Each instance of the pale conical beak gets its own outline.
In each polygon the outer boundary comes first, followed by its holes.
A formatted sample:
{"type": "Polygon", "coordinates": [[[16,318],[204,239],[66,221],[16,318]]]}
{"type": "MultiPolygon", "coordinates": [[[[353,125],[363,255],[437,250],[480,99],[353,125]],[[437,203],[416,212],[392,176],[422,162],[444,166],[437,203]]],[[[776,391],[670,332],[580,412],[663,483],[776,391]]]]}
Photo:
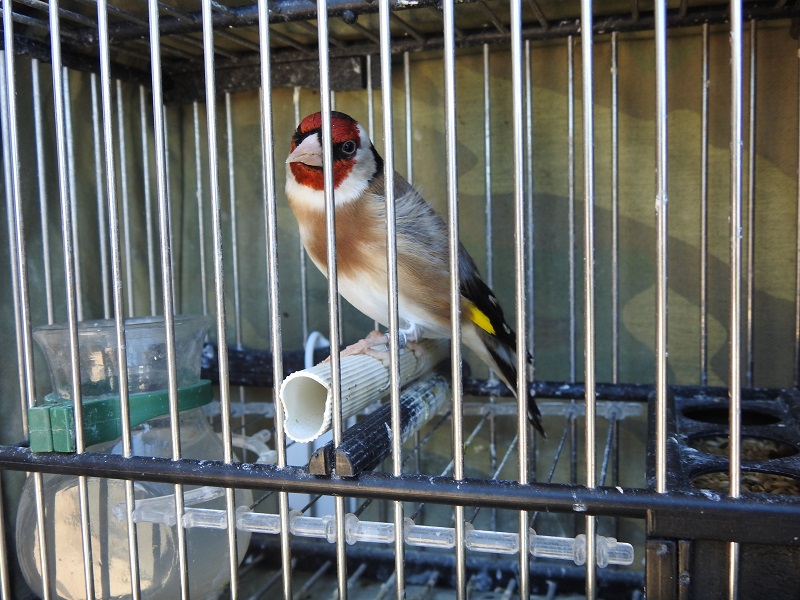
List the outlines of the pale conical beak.
{"type": "Polygon", "coordinates": [[[310,166],[319,167],[323,166],[322,150],[318,134],[313,134],[306,137],[290,154],[287,158],[286,163],[302,163],[310,166]]]}

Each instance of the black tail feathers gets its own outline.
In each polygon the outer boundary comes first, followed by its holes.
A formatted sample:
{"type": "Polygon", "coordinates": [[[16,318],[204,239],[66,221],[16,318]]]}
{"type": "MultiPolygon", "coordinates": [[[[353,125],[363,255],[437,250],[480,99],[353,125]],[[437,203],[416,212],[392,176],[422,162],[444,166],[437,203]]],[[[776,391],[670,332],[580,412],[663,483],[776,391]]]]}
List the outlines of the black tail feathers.
{"type": "Polygon", "coordinates": [[[529,423],[541,434],[544,439],[548,439],[542,424],[542,416],[540,411],[532,394],[532,390],[529,390],[529,393],[527,401],[527,418],[529,423]]]}

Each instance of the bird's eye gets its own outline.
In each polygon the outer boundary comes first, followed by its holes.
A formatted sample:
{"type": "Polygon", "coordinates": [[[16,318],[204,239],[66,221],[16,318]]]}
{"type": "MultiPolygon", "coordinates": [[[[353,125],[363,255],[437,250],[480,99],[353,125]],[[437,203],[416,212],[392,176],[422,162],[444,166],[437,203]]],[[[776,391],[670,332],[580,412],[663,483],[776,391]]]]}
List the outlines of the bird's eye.
{"type": "Polygon", "coordinates": [[[346,158],[350,158],[356,151],[357,147],[356,143],[352,140],[348,140],[342,144],[341,149],[342,153],[344,154],[346,158]]]}

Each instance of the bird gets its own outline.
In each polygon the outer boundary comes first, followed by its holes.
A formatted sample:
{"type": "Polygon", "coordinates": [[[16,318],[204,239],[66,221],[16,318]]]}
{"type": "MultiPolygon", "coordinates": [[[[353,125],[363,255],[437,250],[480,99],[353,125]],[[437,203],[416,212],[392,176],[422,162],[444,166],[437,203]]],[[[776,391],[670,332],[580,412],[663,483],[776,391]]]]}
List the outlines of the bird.
{"type": "MultiPolygon", "coordinates": [[[[337,265],[339,293],[358,310],[386,327],[389,316],[387,267],[385,183],[384,162],[361,124],[344,112],[331,111],[331,124],[337,265]]],[[[450,281],[448,231],[444,221],[418,191],[398,173],[394,172],[394,193],[398,288],[398,315],[401,322],[400,339],[411,343],[423,339],[451,338],[450,281]]],[[[314,264],[327,277],[326,228],[323,165],[323,126],[321,113],[317,112],[302,119],[292,137],[290,151],[286,160],[285,194],[298,223],[302,244],[314,264]]],[[[490,367],[516,396],[517,369],[516,334],[506,321],[498,299],[482,278],[473,259],[459,241],[458,258],[461,298],[462,342],[490,367]]],[[[532,395],[528,392],[527,419],[544,438],[541,414],[532,395]]]]}

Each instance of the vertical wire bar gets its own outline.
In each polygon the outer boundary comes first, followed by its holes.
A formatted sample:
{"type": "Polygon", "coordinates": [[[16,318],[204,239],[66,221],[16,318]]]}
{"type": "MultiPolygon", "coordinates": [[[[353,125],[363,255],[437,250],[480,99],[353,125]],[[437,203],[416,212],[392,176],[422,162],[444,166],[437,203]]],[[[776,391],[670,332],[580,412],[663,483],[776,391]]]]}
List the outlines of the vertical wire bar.
{"type": "MultiPolygon", "coordinates": [[[[161,103],[161,109],[163,117],[164,145],[167,153],[166,155],[167,159],[164,166],[166,186],[166,192],[167,206],[171,208],[171,182],[169,154],[169,114],[162,98],[161,103]]],[[[167,220],[167,230],[169,237],[169,243],[171,247],[174,246],[174,237],[172,225],[172,211],[168,210],[166,214],[167,220]]],[[[170,268],[174,274],[175,268],[174,259],[174,255],[171,251],[170,256],[170,268]]],[[[175,287],[173,282],[172,290],[173,304],[175,303],[175,287]]],[[[174,283],[174,275],[171,275],[171,279],[174,283]]]]}
{"type": "MultiPolygon", "coordinates": [[[[233,460],[231,437],[230,394],[226,320],[221,204],[219,184],[219,167],[217,137],[216,93],[214,63],[214,47],[211,0],[202,0],[204,67],[208,151],[209,187],[212,221],[212,236],[215,302],[218,348],[220,408],[223,449],[223,459],[226,464],[231,464],[233,460]]],[[[234,489],[226,487],[227,536],[228,540],[230,579],[230,592],[232,600],[238,598],[239,589],[238,572],[238,555],[234,489]]],[[[232,187],[231,211],[235,203],[232,187]]],[[[230,218],[235,221],[233,211],[230,218]]],[[[231,175],[231,187],[234,181],[231,175]]]]}
{"type": "Polygon", "coordinates": [[[667,409],[668,380],[667,361],[668,342],[667,315],[668,289],[667,275],[668,213],[668,183],[667,76],[666,31],[666,8],[664,0],[659,0],[655,6],[656,129],[657,140],[656,155],[656,269],[657,273],[656,292],[656,492],[666,493],[667,409]]]}
{"type": "Polygon", "coordinates": [[[568,162],[567,166],[568,188],[568,231],[569,291],[569,346],[570,350],[569,359],[569,380],[573,383],[576,379],[576,287],[575,278],[576,274],[575,255],[576,234],[575,211],[576,180],[575,175],[575,109],[574,86],[574,40],[572,35],[567,38],[568,48],[567,64],[568,74],[568,87],[567,91],[568,109],[568,162]]]}
{"type": "MultiPolygon", "coordinates": [[[[24,244],[19,242],[16,231],[16,212],[15,203],[18,204],[13,190],[11,156],[10,144],[11,132],[8,121],[9,117],[6,96],[5,61],[0,74],[0,128],[2,134],[2,149],[8,241],[13,303],[20,411],[24,439],[28,439],[27,411],[29,394],[27,382],[31,375],[26,369],[25,365],[28,354],[25,349],[25,335],[30,335],[30,327],[23,331],[23,308],[21,304],[20,273],[18,255],[24,244]]],[[[43,232],[42,237],[47,237],[43,232]]],[[[29,313],[29,307],[25,310],[29,313]]]]}
{"type": "MultiPolygon", "coordinates": [[[[150,184],[150,167],[149,146],[147,132],[147,123],[146,94],[144,85],[140,85],[139,89],[140,109],[140,118],[142,153],[144,199],[145,215],[145,229],[147,256],[150,305],[150,315],[157,314],[155,251],[153,241],[153,226],[152,203],[150,184]]],[[[130,314],[134,314],[133,290],[130,288],[129,303],[130,314]]],[[[129,273],[132,273],[132,262],[128,259],[127,267],[129,273]]]]}
{"type": "MultiPolygon", "coordinates": [[[[230,92],[225,92],[226,129],[230,209],[231,244],[232,252],[231,262],[233,282],[234,324],[234,340],[237,347],[242,348],[242,325],[240,291],[239,247],[238,240],[238,223],[235,182],[234,153],[234,142],[232,106],[230,92]]],[[[239,402],[244,410],[245,401],[245,386],[238,386],[239,402]]],[[[246,421],[245,411],[242,409],[241,424],[243,428],[246,421]]]]}
{"type": "MultiPolygon", "coordinates": [[[[399,355],[398,275],[397,266],[397,237],[394,189],[394,150],[393,119],[390,11],[389,0],[381,0],[379,5],[382,108],[384,144],[384,166],[386,221],[387,228],[386,236],[388,288],[391,409],[392,445],[392,472],[395,477],[402,475],[402,441],[399,433],[401,429],[399,355]]],[[[405,598],[403,502],[399,500],[393,503],[394,519],[395,586],[397,598],[405,598]]],[[[410,132],[410,89],[408,53],[404,54],[406,132],[410,132]]],[[[411,173],[411,145],[407,144],[406,152],[409,174],[411,173]]]]}
{"type": "Polygon", "coordinates": [[[205,216],[204,211],[202,166],[200,132],[199,103],[194,100],[192,113],[193,117],[193,133],[195,156],[196,181],[195,192],[197,206],[198,228],[200,273],[201,295],[201,302],[202,310],[204,315],[208,315],[208,287],[206,271],[205,216]]]}
{"type": "Polygon", "coordinates": [[[410,61],[410,55],[407,50],[403,55],[404,78],[405,114],[406,127],[405,132],[406,154],[406,178],[408,182],[413,184],[413,130],[411,125],[412,121],[412,103],[411,84],[410,61]]]}
{"type": "Polygon", "coordinates": [[[366,77],[367,99],[368,125],[368,134],[371,140],[374,140],[374,103],[373,90],[372,67],[372,55],[367,55],[366,60],[367,70],[366,77]]]}
{"type": "MultiPolygon", "coordinates": [[[[574,399],[571,404],[568,422],[565,426],[569,433],[570,465],[570,484],[577,485],[577,477],[578,455],[577,447],[578,433],[577,410],[574,399]]],[[[573,515],[573,535],[577,535],[578,529],[579,516],[577,513],[573,515]]],[[[557,460],[559,455],[556,455],[557,460]]]]}
{"type": "MultiPolygon", "coordinates": [[[[570,456],[570,484],[577,485],[577,440],[578,436],[577,431],[577,423],[576,410],[572,406],[573,410],[570,411],[569,422],[570,456]]],[[[572,402],[574,405],[574,400],[572,402]]]]}
{"type": "Polygon", "coordinates": [[[34,117],[34,125],[37,171],[38,192],[40,219],[40,224],[42,239],[43,271],[48,324],[52,324],[54,320],[54,306],[52,284],[52,275],[50,253],[50,240],[48,222],[48,202],[46,169],[44,155],[44,145],[43,136],[44,126],[42,112],[39,67],[39,59],[31,59],[31,68],[34,117]]]}
{"type": "MultiPolygon", "coordinates": [[[[534,329],[535,325],[534,304],[534,236],[533,232],[534,224],[533,203],[534,197],[533,156],[533,122],[532,69],[530,40],[525,40],[524,51],[525,61],[524,65],[525,97],[525,172],[526,226],[529,236],[527,243],[526,284],[528,292],[526,311],[527,311],[526,328],[528,353],[535,357],[535,342],[534,329]]],[[[534,363],[529,369],[532,379],[534,363]]]]}
{"type": "MultiPolygon", "coordinates": [[[[0,598],[11,599],[11,577],[8,565],[8,551],[6,543],[6,537],[5,514],[3,510],[0,510],[0,598]]],[[[0,498],[3,497],[2,477],[0,477],[0,498]]]]}
{"type": "MultiPolygon", "coordinates": [[[[108,31],[108,11],[107,0],[98,0],[97,4],[103,139],[105,166],[105,178],[108,209],[108,229],[110,249],[114,317],[119,371],[118,376],[120,404],[120,417],[122,433],[122,452],[124,457],[130,457],[132,453],[129,392],[127,370],[127,353],[124,323],[124,291],[122,285],[122,277],[119,222],[119,206],[116,187],[114,142],[112,126],[112,94],[110,72],[110,57],[108,31]]],[[[130,578],[132,598],[138,600],[140,593],[137,532],[133,517],[134,501],[134,489],[132,480],[125,480],[125,489],[130,578]]],[[[120,145],[121,172],[125,171],[124,145],[120,145]]],[[[93,85],[93,96],[96,96],[95,85],[93,85]]],[[[92,74],[93,84],[96,77],[92,74]]],[[[99,148],[99,139],[95,141],[99,148]]]]}
{"type": "Polygon", "coordinates": [[[753,18],[750,22],[749,75],[749,112],[748,135],[748,187],[747,210],[747,277],[746,312],[746,386],[753,387],[754,383],[754,300],[755,278],[755,217],[756,171],[756,99],[757,67],[757,22],[753,18]]]}
{"type": "MultiPolygon", "coordinates": [[[[300,275],[301,309],[301,320],[302,342],[305,343],[309,335],[309,310],[308,293],[307,270],[307,260],[305,250],[301,240],[298,240],[300,275]]],[[[294,123],[299,124],[301,119],[300,106],[300,86],[294,86],[293,93],[294,123]]],[[[372,107],[371,90],[368,99],[368,105],[372,107]]],[[[371,70],[368,69],[368,81],[371,81],[371,70]]],[[[368,63],[370,58],[368,55],[368,63]]]]}
{"type": "MultiPolygon", "coordinates": [[[[273,398],[277,400],[283,377],[281,321],[278,270],[277,196],[275,182],[274,138],[272,114],[270,44],[269,35],[269,12],[267,0],[258,0],[260,64],[261,68],[261,124],[263,172],[265,199],[265,209],[268,273],[269,314],[271,331],[271,346],[273,353],[273,398]]],[[[280,540],[283,592],[285,600],[292,599],[292,566],[290,546],[288,492],[279,491],[280,540]]],[[[285,433],[283,427],[284,416],[282,403],[275,401],[275,446],[277,454],[277,466],[282,469],[287,463],[285,433]]]]}
{"type": "Polygon", "coordinates": [[[133,254],[131,236],[130,198],[129,189],[128,170],[127,165],[128,161],[127,138],[125,131],[125,108],[122,81],[117,79],[115,83],[116,91],[117,125],[117,134],[119,141],[120,188],[122,215],[122,235],[121,242],[124,249],[125,265],[125,275],[126,293],[128,297],[129,310],[128,315],[134,316],[133,283],[133,274],[132,270],[133,254]]]}
{"type": "MultiPolygon", "coordinates": [[[[518,482],[523,485],[529,483],[528,464],[529,441],[528,434],[529,427],[526,419],[528,396],[527,346],[526,325],[526,242],[524,120],[522,22],[522,0],[513,0],[510,5],[510,24],[512,71],[513,153],[514,201],[515,297],[517,344],[517,357],[518,449],[518,482]]],[[[530,596],[530,520],[527,510],[520,510],[518,515],[519,529],[519,597],[526,599],[530,596]]]]}
{"type": "MultiPolygon", "coordinates": [[[[21,330],[19,318],[19,292],[17,284],[18,272],[16,267],[15,244],[13,209],[12,202],[10,164],[8,148],[8,138],[10,134],[7,121],[6,89],[5,80],[5,61],[0,72],[0,119],[2,123],[2,142],[4,177],[7,212],[7,223],[9,238],[9,247],[10,265],[12,273],[12,293],[14,308],[15,336],[17,343],[17,353],[21,412],[25,415],[25,391],[21,345],[21,330]]],[[[6,534],[4,512],[0,506],[0,598],[11,598],[10,585],[10,574],[8,566],[8,555],[6,545],[6,534]]],[[[3,499],[2,488],[2,477],[0,477],[0,499],[3,499]]],[[[32,62],[34,71],[38,69],[37,62],[34,58],[32,62]]]]}
{"type": "Polygon", "coordinates": [[[614,435],[618,420],[616,414],[612,414],[609,418],[606,440],[604,446],[603,456],[601,464],[600,475],[598,482],[600,486],[607,486],[606,482],[611,458],[614,435]]]}
{"type": "MultiPolygon", "coordinates": [[[[493,289],[494,276],[493,261],[493,224],[491,142],[491,106],[490,59],[489,44],[483,44],[483,90],[484,112],[484,157],[485,233],[486,263],[486,282],[490,289],[493,289]]],[[[497,470],[497,426],[495,414],[491,412],[489,419],[489,466],[493,474],[497,470]]],[[[497,509],[491,508],[491,530],[497,531],[497,509]]],[[[490,368],[489,373],[489,381],[497,381],[496,374],[490,368]]],[[[496,396],[489,396],[489,404],[496,404],[496,396]]]]}
{"type": "MultiPolygon", "coordinates": [[[[489,44],[483,44],[483,91],[484,113],[484,162],[485,234],[486,260],[486,283],[491,289],[494,284],[493,253],[493,214],[492,191],[492,156],[491,133],[491,89],[489,44]]],[[[496,374],[490,370],[489,378],[496,381],[496,374]]]]}
{"type": "MultiPolygon", "coordinates": [[[[337,298],[339,321],[339,329],[343,338],[346,334],[344,327],[343,304],[343,299],[340,294],[337,298]]],[[[330,105],[331,111],[336,111],[336,92],[333,90],[331,90],[330,95],[330,105]]],[[[355,499],[351,498],[346,501],[351,504],[355,499]]],[[[347,425],[347,423],[343,423],[343,426],[347,425]]]]}
{"type": "MultiPolygon", "coordinates": [[[[524,50],[525,56],[525,166],[526,230],[529,236],[526,245],[526,280],[525,284],[527,289],[526,314],[527,356],[532,356],[531,365],[526,364],[527,374],[527,381],[533,381],[535,377],[535,302],[534,255],[535,248],[534,225],[533,128],[532,68],[530,40],[525,40],[524,50]]],[[[530,439],[530,448],[529,455],[532,459],[528,465],[529,480],[536,481],[538,477],[537,472],[538,455],[537,450],[537,437],[535,433],[530,439]]]]}
{"type": "Polygon", "coordinates": [[[700,270],[700,385],[705,386],[708,382],[708,188],[709,113],[709,24],[704,22],[702,37],[702,87],[701,110],[701,182],[700,257],[701,261],[700,270]]]}
{"type": "MultiPolygon", "coordinates": [[[[732,0],[730,12],[731,68],[731,160],[730,255],[730,324],[729,373],[730,479],[730,497],[740,496],[741,459],[741,407],[742,369],[741,342],[742,292],[741,288],[742,266],[742,173],[743,119],[743,20],[741,0],[732,0]]],[[[738,583],[739,543],[729,542],[728,598],[735,600],[738,596],[738,583]]]]}
{"type": "MultiPolygon", "coordinates": [[[[464,479],[463,406],[461,348],[461,298],[459,274],[459,257],[458,226],[459,222],[458,203],[456,111],[455,48],[454,0],[442,1],[444,28],[444,74],[445,96],[446,166],[448,218],[451,320],[451,336],[452,340],[451,359],[453,405],[452,434],[454,467],[452,476],[456,479],[464,479]]],[[[465,527],[463,506],[455,506],[454,510],[455,522],[456,576],[456,597],[460,600],[466,599],[465,527]]]]}
{"type": "MultiPolygon", "coordinates": [[[[301,305],[301,344],[306,344],[310,335],[309,314],[308,280],[307,271],[307,256],[301,239],[298,238],[298,250],[301,305]]],[[[301,89],[298,85],[293,88],[292,102],[293,100],[294,122],[299,125],[301,119],[301,108],[300,101],[301,89]]],[[[310,460],[314,449],[309,444],[306,454],[307,459],[310,460]]],[[[372,103],[371,92],[368,96],[368,103],[371,108],[372,103]]],[[[368,81],[371,81],[371,69],[368,69],[368,81]]],[[[315,503],[311,510],[316,512],[318,507],[315,503]]],[[[369,63],[370,57],[367,58],[369,63]]],[[[371,84],[367,86],[371,88],[371,84]]],[[[375,327],[377,330],[377,323],[375,327]]]]}
{"type": "MultiPolygon", "coordinates": [[[[620,486],[620,430],[619,419],[615,418],[612,422],[613,429],[612,444],[611,470],[612,478],[611,485],[616,486],[620,486]]],[[[614,525],[615,536],[618,540],[620,537],[620,517],[614,517],[613,521],[614,525]]]]}
{"type": "Polygon", "coordinates": [[[226,126],[227,142],[228,171],[230,202],[231,244],[233,249],[231,259],[233,283],[234,315],[234,324],[235,342],[240,348],[242,343],[242,334],[241,311],[239,265],[238,254],[238,222],[236,204],[234,157],[233,122],[231,99],[231,93],[226,91],[225,96],[226,126]]]}
{"type": "MultiPolygon", "coordinates": [[[[597,485],[596,464],[596,418],[595,405],[596,401],[595,310],[594,290],[595,282],[594,211],[594,121],[593,88],[593,45],[592,0],[581,0],[581,33],[582,55],[584,204],[584,288],[585,384],[586,394],[585,437],[586,487],[593,488],[597,485]]],[[[596,580],[596,516],[586,516],[586,598],[592,600],[597,597],[596,580]]]]}
{"type": "Polygon", "coordinates": [[[795,331],[794,374],[794,387],[800,387],[800,43],[798,43],[798,48],[797,52],[798,62],[797,70],[798,76],[797,101],[798,127],[798,156],[797,179],[797,211],[796,234],[795,277],[795,331]]]}
{"type": "MultiPolygon", "coordinates": [[[[22,420],[24,438],[28,439],[27,414],[27,404],[28,391],[27,380],[28,374],[25,368],[25,357],[21,316],[20,294],[18,260],[19,245],[15,229],[15,199],[12,182],[12,173],[10,143],[11,134],[8,121],[8,106],[6,100],[5,60],[0,71],[0,132],[2,136],[2,149],[5,196],[6,202],[6,221],[8,239],[14,318],[20,409],[22,420]]],[[[0,54],[4,59],[5,51],[0,54]]]]}
{"type": "Polygon", "coordinates": [[[101,140],[100,109],[98,105],[97,74],[91,73],[90,78],[92,113],[93,146],[94,154],[95,178],[98,233],[99,243],[98,249],[100,257],[100,274],[102,293],[103,318],[107,319],[111,318],[111,294],[109,278],[108,249],[108,239],[105,198],[103,188],[104,177],[103,172],[103,151],[101,147],[101,140]]]}
{"type": "MultiPolygon", "coordinates": [[[[407,181],[413,185],[413,132],[412,109],[411,76],[410,56],[408,52],[404,52],[404,89],[405,111],[405,130],[406,152],[406,167],[407,181]]],[[[422,458],[420,453],[414,453],[414,467],[416,473],[420,473],[422,469],[422,458]]],[[[420,432],[415,430],[414,437],[414,442],[415,446],[419,444],[420,440],[420,432]]],[[[389,40],[388,44],[390,45],[391,36],[389,34],[389,40]]]]}
{"type": "MultiPolygon", "coordinates": [[[[62,75],[59,9],[58,0],[52,0],[49,15],[53,85],[58,178],[60,201],[67,314],[71,363],[72,395],[75,420],[75,445],[77,454],[82,454],[85,450],[82,400],[80,384],[80,372],[77,322],[80,314],[80,299],[76,284],[77,258],[75,250],[74,228],[72,222],[74,215],[72,203],[74,196],[70,188],[68,158],[67,121],[65,113],[65,104],[69,105],[64,84],[69,77],[62,75]]],[[[91,537],[89,514],[87,482],[86,476],[78,476],[78,487],[80,511],[81,546],[83,557],[85,590],[88,598],[94,597],[94,584],[91,537]]]]}
{"type": "MultiPolygon", "coordinates": [[[[62,67],[63,81],[62,85],[63,93],[63,104],[66,144],[66,165],[68,176],[69,207],[71,212],[72,239],[80,241],[79,233],[76,174],[74,151],[74,138],[71,97],[69,75],[69,71],[66,67],[62,67]]],[[[74,255],[74,273],[76,301],[77,321],[83,320],[82,279],[82,269],[80,257],[80,244],[76,244],[72,251],[74,255]]]]}
{"type": "Polygon", "coordinates": [[[53,592],[51,589],[51,566],[48,560],[48,548],[52,540],[48,540],[45,532],[47,528],[46,524],[45,505],[43,490],[43,473],[36,472],[31,475],[34,477],[34,487],[37,521],[37,534],[40,547],[39,550],[40,572],[42,577],[43,600],[48,600],[53,597],[53,592]]]}
{"type": "MultiPolygon", "coordinates": [[[[2,55],[3,67],[0,72],[0,122],[2,129],[3,163],[6,194],[9,249],[12,277],[12,290],[14,307],[23,436],[28,438],[27,408],[35,405],[35,389],[32,341],[30,323],[30,306],[24,226],[21,202],[19,153],[18,149],[16,99],[16,81],[14,64],[13,25],[11,2],[2,4],[3,17],[4,43],[2,55]]],[[[52,596],[50,585],[50,566],[47,558],[49,543],[46,535],[45,512],[43,489],[43,474],[38,472],[30,474],[34,479],[34,497],[36,512],[36,533],[38,537],[40,569],[44,600],[49,600],[52,596]]]]}
{"type": "MultiPolygon", "coordinates": [[[[0,136],[2,144],[3,177],[6,205],[6,222],[8,239],[9,263],[12,287],[11,291],[13,306],[16,347],[19,398],[20,402],[20,414],[22,418],[24,439],[28,439],[27,414],[27,377],[25,367],[25,358],[23,348],[23,329],[20,317],[21,313],[18,264],[17,259],[18,251],[18,245],[15,227],[15,199],[12,182],[12,173],[10,143],[11,134],[8,121],[9,117],[6,90],[5,50],[0,52],[2,63],[0,71],[0,136]]],[[[48,301],[48,323],[52,322],[52,304],[48,301]]],[[[37,90],[38,81],[34,78],[34,90],[37,90]]],[[[33,58],[34,70],[37,61],[33,58]]],[[[46,220],[42,226],[46,228],[46,220]]],[[[46,237],[43,231],[42,238],[46,237]]]]}
{"type": "MultiPolygon", "coordinates": [[[[169,208],[165,120],[163,100],[159,21],[159,8],[157,0],[148,0],[148,13],[150,40],[150,54],[152,85],[152,102],[156,173],[162,299],[167,355],[170,432],[173,460],[181,460],[180,432],[174,326],[174,306],[170,225],[169,208]]],[[[181,596],[182,600],[188,600],[189,594],[188,566],[185,529],[181,526],[176,527],[181,596]]],[[[182,523],[184,508],[183,485],[177,482],[174,486],[175,494],[175,512],[177,523],[182,523]]]]}
{"type": "Polygon", "coordinates": [[[620,351],[619,342],[619,284],[620,276],[619,253],[619,106],[618,85],[619,79],[618,56],[618,32],[614,31],[611,36],[611,206],[612,229],[611,236],[612,240],[611,257],[611,296],[612,304],[611,308],[612,346],[612,383],[619,383],[619,355],[620,351]]]}
{"type": "MultiPolygon", "coordinates": [[[[334,446],[341,444],[343,430],[342,411],[340,355],[338,351],[341,335],[336,252],[335,207],[333,180],[333,155],[331,129],[331,101],[327,3],[323,0],[317,0],[318,47],[320,74],[320,95],[322,122],[322,132],[324,193],[325,202],[327,269],[329,305],[329,337],[331,348],[331,380],[333,391],[332,405],[333,413],[332,425],[334,446]]],[[[337,583],[340,600],[347,600],[347,579],[344,512],[344,497],[338,496],[334,498],[335,512],[337,583]]]]}

